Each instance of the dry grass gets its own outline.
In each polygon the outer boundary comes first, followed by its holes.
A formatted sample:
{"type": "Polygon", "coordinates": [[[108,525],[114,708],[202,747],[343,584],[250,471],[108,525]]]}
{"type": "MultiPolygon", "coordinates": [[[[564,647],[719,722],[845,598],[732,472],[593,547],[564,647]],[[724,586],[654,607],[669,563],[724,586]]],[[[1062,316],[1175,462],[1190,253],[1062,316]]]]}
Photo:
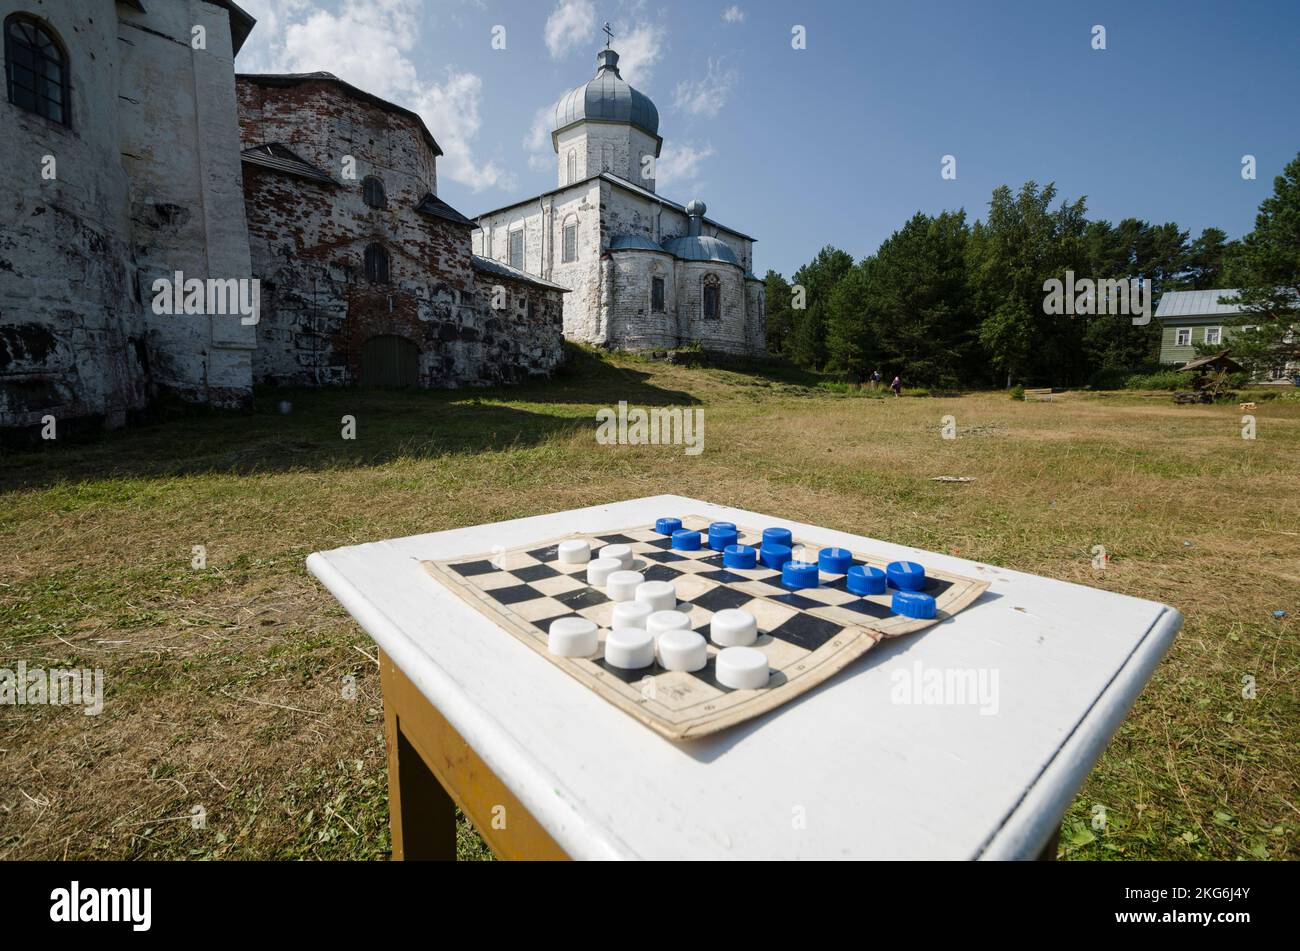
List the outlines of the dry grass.
{"type": "MultiPolygon", "coordinates": [[[[304,558],[314,550],[665,492],[681,493],[1172,603],[1186,614],[1186,626],[1068,814],[1061,852],[1072,857],[1189,858],[1296,857],[1300,808],[1294,620],[1300,586],[1300,403],[1260,402],[1257,440],[1242,440],[1237,407],[1175,407],[1164,398],[1071,396],[1049,403],[1016,403],[997,393],[948,398],[871,399],[757,375],[582,356],[571,374],[549,386],[457,393],[274,392],[251,415],[186,417],[80,444],[0,456],[0,665],[102,667],[107,705],[100,717],[58,707],[0,707],[0,857],[380,858],[388,849],[382,709],[373,645],[304,571],[304,558]],[[706,451],[696,458],[668,447],[599,447],[593,438],[595,408],[620,401],[706,408],[706,451]],[[1095,834],[1087,823],[1095,803],[1107,807],[1109,829],[1095,834]],[[1100,543],[1113,555],[1109,571],[1093,571],[1090,551],[1100,543]],[[358,440],[338,438],[343,414],[357,417],[358,440]],[[955,416],[959,438],[940,439],[941,417],[955,416]],[[207,546],[208,569],[189,567],[194,545],[207,546]],[[977,478],[965,486],[929,481],[942,474],[977,478]],[[1241,697],[1245,674],[1258,683],[1255,700],[1241,697]],[[195,805],[206,810],[206,828],[191,828],[195,805]],[[347,676],[356,677],[356,699],[342,696],[347,676]],[[295,403],[289,416],[275,411],[281,398],[295,403]]],[[[478,858],[483,847],[465,828],[461,853],[478,858]]]]}

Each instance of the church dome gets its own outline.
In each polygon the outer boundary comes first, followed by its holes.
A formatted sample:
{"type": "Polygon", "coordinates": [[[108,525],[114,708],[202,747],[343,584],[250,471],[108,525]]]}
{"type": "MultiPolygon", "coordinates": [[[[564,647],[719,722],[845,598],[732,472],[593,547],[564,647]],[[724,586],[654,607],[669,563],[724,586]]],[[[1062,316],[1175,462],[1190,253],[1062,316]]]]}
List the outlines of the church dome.
{"type": "Polygon", "coordinates": [[[715,261],[740,267],[740,262],[734,250],[726,243],[715,237],[699,235],[689,235],[670,240],[664,243],[664,248],[677,258],[684,261],[715,261]]]}
{"type": "Polygon", "coordinates": [[[653,136],[658,136],[659,114],[653,102],[622,79],[617,65],[619,57],[612,49],[602,49],[597,57],[598,69],[594,78],[564,95],[556,105],[553,132],[585,119],[627,122],[653,136]]]}

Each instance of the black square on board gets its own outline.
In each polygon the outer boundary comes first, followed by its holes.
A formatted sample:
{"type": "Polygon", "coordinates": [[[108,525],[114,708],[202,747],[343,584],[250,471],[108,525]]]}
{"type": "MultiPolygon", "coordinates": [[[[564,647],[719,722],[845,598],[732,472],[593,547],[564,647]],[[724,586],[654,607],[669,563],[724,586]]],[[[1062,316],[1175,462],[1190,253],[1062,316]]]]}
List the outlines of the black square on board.
{"type": "Polygon", "coordinates": [[[753,600],[752,596],[730,588],[718,587],[692,599],[691,603],[712,612],[728,609],[737,608],[753,600]]]}
{"type": "Polygon", "coordinates": [[[558,556],[558,545],[551,545],[551,546],[528,551],[527,554],[540,561],[547,562],[557,560],[558,556]]]}
{"type": "Polygon", "coordinates": [[[559,575],[560,572],[546,564],[538,564],[510,570],[511,574],[523,581],[530,582],[559,575]]]}
{"type": "Polygon", "coordinates": [[[639,552],[642,558],[660,563],[664,563],[688,560],[683,556],[670,551],[639,552]]]}
{"type": "Polygon", "coordinates": [[[545,595],[525,583],[491,590],[488,595],[501,604],[508,605],[530,600],[534,600],[546,597],[545,595]]]}
{"type": "Polygon", "coordinates": [[[452,570],[464,577],[469,577],[492,572],[499,570],[490,560],[481,560],[451,565],[452,570]]]}
{"type": "Polygon", "coordinates": [[[672,582],[681,577],[682,572],[663,564],[656,564],[649,567],[642,572],[645,579],[649,581],[665,581],[672,582]]]}
{"type": "Polygon", "coordinates": [[[622,534],[613,534],[606,536],[601,536],[597,539],[605,544],[636,544],[637,540],[622,534]]]}
{"type": "Polygon", "coordinates": [[[811,651],[818,649],[839,632],[843,626],[809,614],[797,614],[771,631],[771,636],[811,651]]]}
{"type": "Polygon", "coordinates": [[[604,603],[610,600],[605,594],[598,590],[588,587],[565,593],[554,595],[554,599],[566,605],[572,610],[576,611],[582,608],[590,607],[604,603]]]}
{"type": "Polygon", "coordinates": [[[796,593],[787,591],[787,592],[770,596],[771,600],[779,602],[802,611],[817,607],[824,606],[822,603],[796,593]]]}
{"type": "Polygon", "coordinates": [[[876,618],[881,619],[893,616],[892,610],[887,606],[863,598],[858,600],[839,605],[837,607],[876,618]]]}

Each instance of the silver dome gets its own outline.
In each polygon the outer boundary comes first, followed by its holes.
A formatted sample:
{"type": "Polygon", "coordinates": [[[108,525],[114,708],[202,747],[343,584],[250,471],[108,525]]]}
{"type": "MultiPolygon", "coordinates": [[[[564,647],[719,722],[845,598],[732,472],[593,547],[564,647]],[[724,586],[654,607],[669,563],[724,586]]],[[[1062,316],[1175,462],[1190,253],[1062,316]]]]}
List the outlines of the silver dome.
{"type": "Polygon", "coordinates": [[[664,242],[664,248],[677,258],[684,261],[716,261],[740,267],[740,262],[732,248],[720,239],[709,236],[692,236],[688,235],[664,242]]]}
{"type": "Polygon", "coordinates": [[[619,55],[611,49],[602,49],[597,57],[598,68],[594,79],[562,96],[555,108],[553,131],[558,131],[576,122],[588,119],[626,122],[654,136],[658,136],[659,114],[653,102],[622,79],[617,66],[619,55]]]}

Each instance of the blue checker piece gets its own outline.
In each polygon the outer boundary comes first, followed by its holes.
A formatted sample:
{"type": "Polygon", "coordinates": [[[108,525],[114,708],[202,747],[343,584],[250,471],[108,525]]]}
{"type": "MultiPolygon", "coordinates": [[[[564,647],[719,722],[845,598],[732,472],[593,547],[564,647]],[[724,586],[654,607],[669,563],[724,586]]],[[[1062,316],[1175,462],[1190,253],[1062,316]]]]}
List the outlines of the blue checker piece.
{"type": "Polygon", "coordinates": [[[887,578],[889,586],[903,591],[922,591],[926,585],[926,577],[924,569],[920,564],[908,561],[896,561],[888,564],[886,570],[887,578]]]}
{"type": "Polygon", "coordinates": [[[842,548],[828,547],[820,550],[818,562],[820,570],[829,574],[846,574],[852,565],[852,555],[850,551],[842,548]]]}
{"type": "Polygon", "coordinates": [[[682,524],[681,520],[677,518],[666,517],[657,519],[655,523],[655,530],[658,534],[670,536],[682,528],[682,524]]]}
{"type": "Polygon", "coordinates": [[[792,557],[791,547],[785,545],[765,543],[760,550],[759,558],[765,567],[775,570],[780,570],[792,557]]]}
{"type": "Polygon", "coordinates": [[[701,532],[693,530],[679,529],[672,533],[672,547],[677,550],[692,551],[699,550],[701,546],[701,532]]]}
{"type": "Polygon", "coordinates": [[[818,587],[819,582],[818,563],[789,560],[782,567],[782,573],[781,582],[784,587],[794,590],[818,587]]]}
{"type": "Polygon", "coordinates": [[[715,551],[724,551],[729,546],[737,544],[739,538],[737,528],[734,523],[726,522],[714,522],[708,528],[708,546],[715,551]]]}
{"type": "Polygon", "coordinates": [[[877,568],[868,566],[851,566],[846,574],[846,587],[852,593],[860,595],[877,595],[885,593],[887,580],[886,573],[877,568]]]}
{"type": "Polygon", "coordinates": [[[893,594],[891,604],[892,609],[896,614],[915,619],[934,619],[936,615],[936,603],[933,597],[921,592],[900,590],[893,594]]]}
{"type": "Polygon", "coordinates": [[[782,546],[788,549],[792,547],[793,540],[792,533],[789,529],[780,527],[773,527],[762,530],[762,536],[761,547],[766,548],[770,546],[782,546]]]}
{"type": "Polygon", "coordinates": [[[723,551],[723,561],[725,568],[752,569],[756,567],[757,559],[757,551],[751,546],[739,544],[733,544],[727,546],[723,551]]]}

